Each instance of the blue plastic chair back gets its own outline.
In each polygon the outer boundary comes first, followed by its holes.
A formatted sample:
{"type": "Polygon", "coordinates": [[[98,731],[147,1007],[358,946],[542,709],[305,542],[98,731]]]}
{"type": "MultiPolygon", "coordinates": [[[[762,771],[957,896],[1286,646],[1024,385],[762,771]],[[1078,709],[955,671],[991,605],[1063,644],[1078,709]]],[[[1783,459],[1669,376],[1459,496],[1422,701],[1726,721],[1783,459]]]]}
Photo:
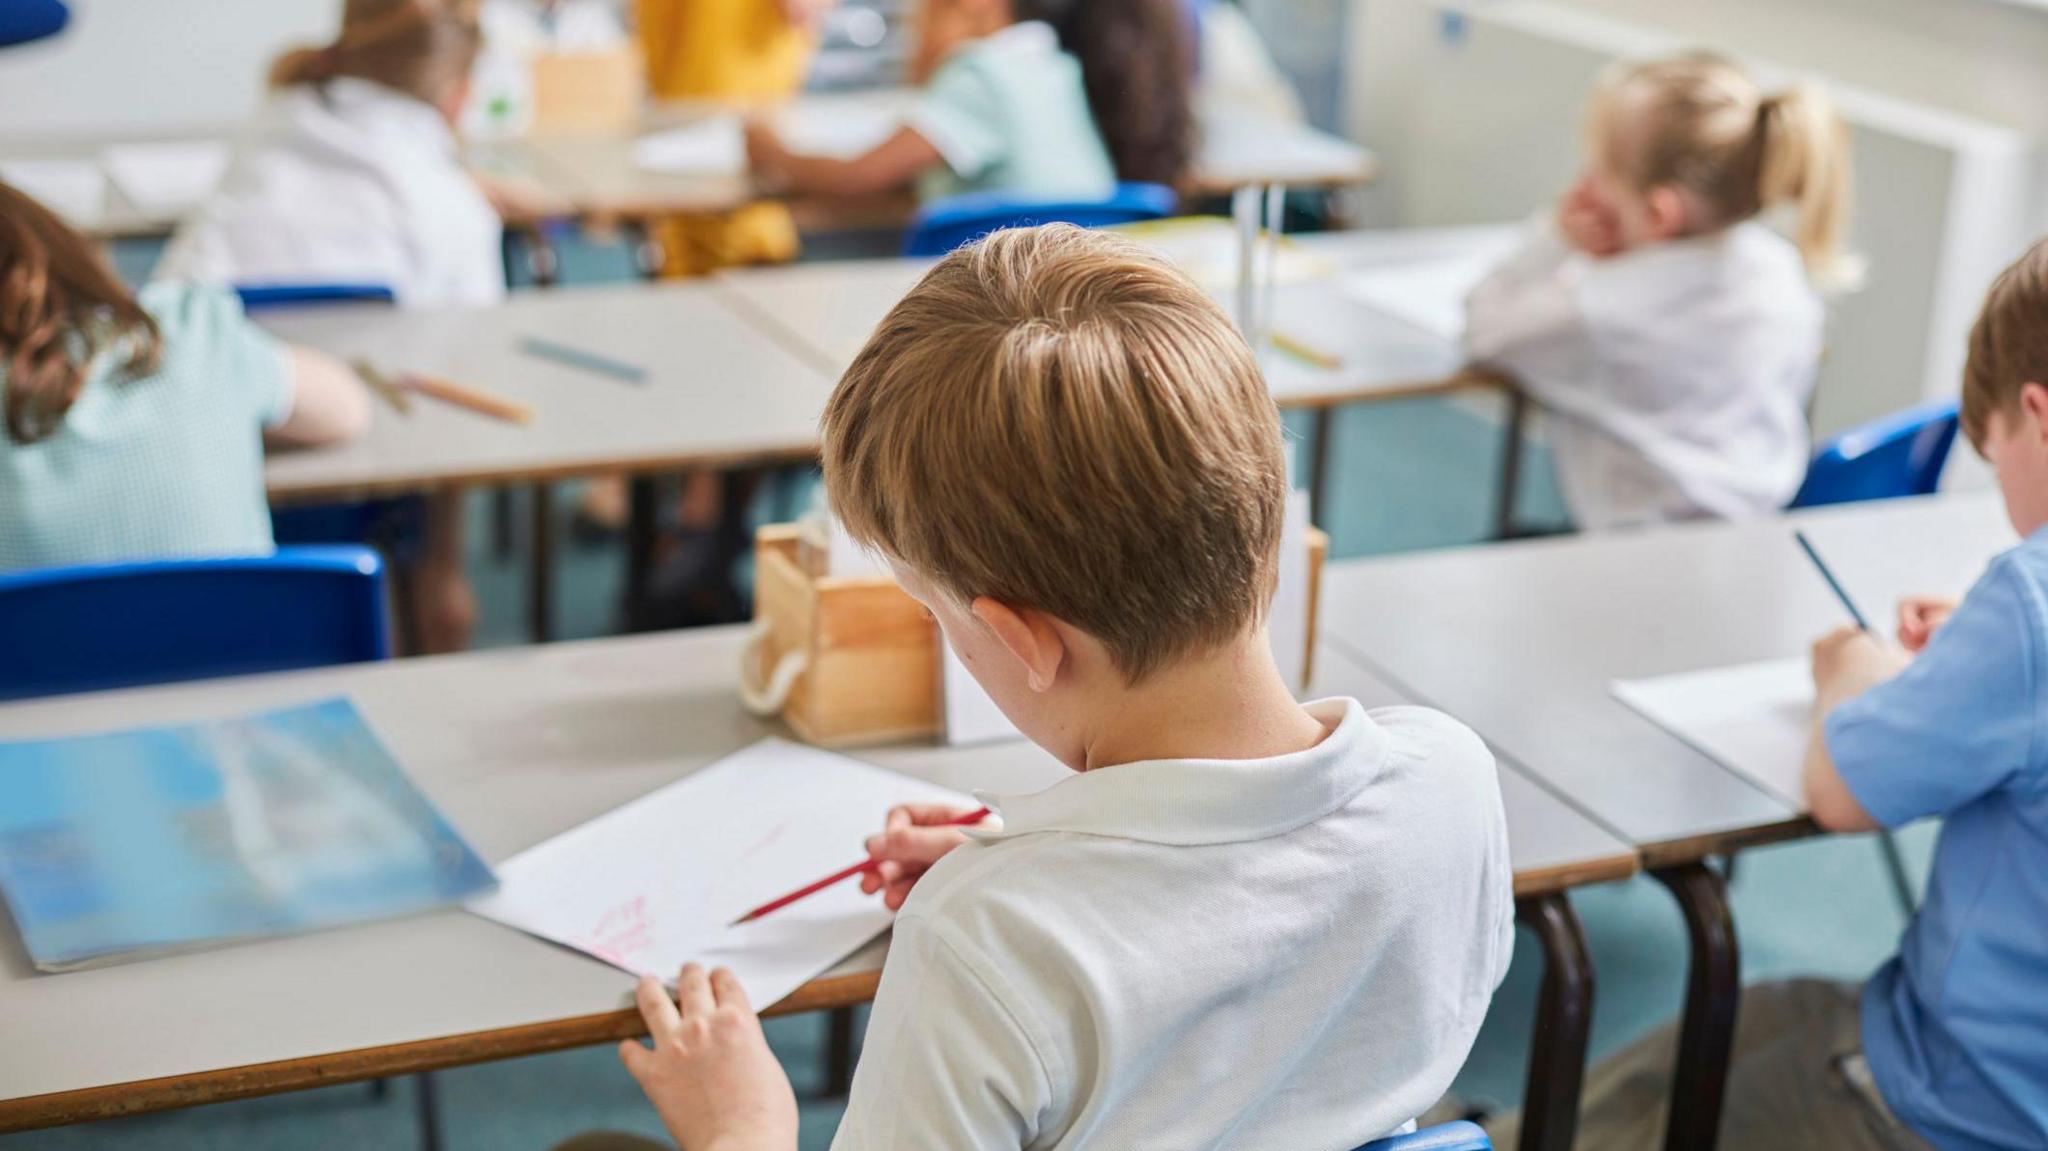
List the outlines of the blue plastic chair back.
{"type": "Polygon", "coordinates": [[[274,555],[88,565],[0,572],[0,700],[385,659],[388,655],[383,561],[368,547],[340,546],[279,549],[274,555]]]}
{"type": "Polygon", "coordinates": [[[67,5],[59,0],[0,0],[0,47],[10,47],[54,36],[68,25],[70,14],[67,5]]]}
{"type": "Polygon", "coordinates": [[[389,305],[395,303],[395,293],[388,285],[369,283],[320,283],[286,284],[238,284],[233,288],[241,300],[244,310],[251,313],[335,303],[376,303],[389,305]]]}
{"type": "Polygon", "coordinates": [[[1959,427],[1958,405],[1947,399],[1895,413],[1844,433],[1822,447],[1809,466],[1808,474],[1790,506],[1799,508],[1927,494],[1934,492],[1959,427]]]}
{"type": "Polygon", "coordinates": [[[903,254],[915,257],[941,256],[999,229],[1051,223],[1066,223],[1092,228],[1154,220],[1170,216],[1178,205],[1175,191],[1163,185],[1144,183],[1121,183],[1108,199],[1078,200],[1021,197],[1005,193],[969,193],[937,201],[923,208],[913,220],[903,254]]]}
{"type": "Polygon", "coordinates": [[[1492,1145],[1484,1130],[1475,1124],[1461,1120],[1426,1128],[1408,1135],[1392,1136],[1368,1144],[1357,1151],[1492,1151],[1492,1145]]]}

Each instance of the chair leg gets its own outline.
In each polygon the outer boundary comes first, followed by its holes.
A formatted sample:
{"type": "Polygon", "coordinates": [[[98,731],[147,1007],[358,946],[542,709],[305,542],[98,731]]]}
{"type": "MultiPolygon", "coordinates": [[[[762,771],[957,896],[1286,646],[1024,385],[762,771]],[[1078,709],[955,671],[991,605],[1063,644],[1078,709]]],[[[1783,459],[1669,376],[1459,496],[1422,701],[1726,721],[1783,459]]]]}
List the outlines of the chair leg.
{"type": "Polygon", "coordinates": [[[1504,396],[1505,407],[1499,456],[1500,471],[1497,477],[1494,540],[1514,539],[1518,531],[1516,518],[1519,500],[1524,440],[1528,414],[1528,397],[1518,388],[1511,388],[1504,396]]]}
{"type": "Polygon", "coordinates": [[[829,1098],[845,1097],[850,1091],[856,1057],[855,1048],[856,1015],[853,1007],[833,1009],[829,1014],[829,1027],[826,1057],[826,1073],[825,1096],[829,1098]]]}
{"type": "Polygon", "coordinates": [[[369,1085],[371,1097],[374,1101],[381,1102],[388,1097],[390,1089],[390,1081],[384,1077],[370,1081],[369,1085]]]}
{"type": "Polygon", "coordinates": [[[413,1077],[416,1087],[417,1117],[420,1134],[422,1151],[440,1151],[442,1146],[437,1087],[432,1073],[422,1073],[413,1077]]]}
{"type": "Polygon", "coordinates": [[[1908,873],[1898,841],[1894,833],[1887,829],[1878,831],[1877,841],[1898,903],[1904,916],[1910,919],[1917,911],[1917,895],[1908,873]]]}

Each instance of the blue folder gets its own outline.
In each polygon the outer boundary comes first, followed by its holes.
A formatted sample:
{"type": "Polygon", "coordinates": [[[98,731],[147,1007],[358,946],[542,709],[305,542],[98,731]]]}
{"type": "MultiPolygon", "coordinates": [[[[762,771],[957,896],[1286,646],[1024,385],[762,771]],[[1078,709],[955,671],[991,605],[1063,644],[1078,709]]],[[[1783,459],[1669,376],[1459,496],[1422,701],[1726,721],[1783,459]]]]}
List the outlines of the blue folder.
{"type": "Polygon", "coordinates": [[[36,968],[57,971],[226,942],[388,918],[453,904],[495,888],[491,870],[411,782],[348,699],[335,699],[247,717],[70,738],[0,743],[0,889],[36,968]]]}

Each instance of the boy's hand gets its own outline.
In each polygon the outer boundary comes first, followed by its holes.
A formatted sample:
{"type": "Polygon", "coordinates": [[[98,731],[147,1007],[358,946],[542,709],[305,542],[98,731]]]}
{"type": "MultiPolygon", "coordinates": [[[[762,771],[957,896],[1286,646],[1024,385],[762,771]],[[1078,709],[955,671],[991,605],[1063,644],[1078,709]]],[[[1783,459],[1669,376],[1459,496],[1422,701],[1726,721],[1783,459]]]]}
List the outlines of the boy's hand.
{"type": "Polygon", "coordinates": [[[628,1039],[618,1048],[623,1062],[659,1113],[667,1130],[684,1151],[795,1151],[798,1135],[798,1108],[787,1076],[766,1044],[758,1018],[735,977],[724,967],[707,974],[701,966],[689,963],[680,971],[676,1001],[671,1001],[659,980],[645,976],[636,990],[637,1005],[649,1029],[652,1047],[628,1039]]]}
{"type": "Polygon", "coordinates": [[[791,154],[772,127],[763,120],[757,118],[746,121],[744,133],[749,168],[759,182],[766,186],[776,186],[785,180],[791,154]]]}
{"type": "Polygon", "coordinates": [[[1592,195],[1587,178],[1582,176],[1561,198],[1557,213],[1557,225],[1568,246],[1597,258],[1602,258],[1616,254],[1621,250],[1619,227],[1611,215],[1600,206],[1592,195]]]}
{"type": "Polygon", "coordinates": [[[1958,608],[1957,601],[1944,597],[1914,596],[1903,599],[1898,606],[1898,641],[1907,651],[1916,654],[1923,650],[1936,630],[1945,624],[1958,608]]]}
{"type": "Polygon", "coordinates": [[[942,826],[966,814],[966,810],[934,805],[905,805],[894,808],[888,815],[884,833],[869,838],[865,845],[870,858],[878,863],[878,868],[861,874],[861,890],[867,894],[881,893],[886,907],[893,911],[900,909],[918,878],[947,853],[968,839],[958,826],[942,826]]]}
{"type": "Polygon", "coordinates": [[[1819,710],[1824,714],[1835,705],[1859,694],[1897,674],[1909,660],[1904,654],[1884,647],[1870,633],[1845,625],[1814,642],[1812,649],[1812,670],[1819,710]]]}

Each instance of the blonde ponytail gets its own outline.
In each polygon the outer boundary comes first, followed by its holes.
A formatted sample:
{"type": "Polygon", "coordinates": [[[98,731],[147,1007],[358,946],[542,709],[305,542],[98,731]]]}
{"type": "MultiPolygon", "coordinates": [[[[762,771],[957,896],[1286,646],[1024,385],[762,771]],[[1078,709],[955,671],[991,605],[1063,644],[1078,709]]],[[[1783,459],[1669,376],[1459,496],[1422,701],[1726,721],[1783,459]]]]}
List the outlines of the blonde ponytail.
{"type": "Polygon", "coordinates": [[[1610,72],[1593,98],[1588,122],[1594,145],[1612,169],[1640,190],[1670,185],[1684,190],[1703,215],[1695,230],[1705,231],[1737,224],[1781,204],[1795,209],[1794,237],[1810,275],[1825,288],[1853,287],[1858,266],[1842,253],[1851,208],[1851,166],[1847,129],[1823,92],[1805,84],[1765,97],[1741,68],[1717,54],[1696,53],[1618,67],[1610,72]],[[1619,122],[1625,108],[1631,123],[1619,122]]]}
{"type": "Polygon", "coordinates": [[[1850,157],[1847,130],[1829,99],[1814,86],[1802,84],[1764,98],[1760,103],[1757,121],[1759,157],[1756,199],[1763,210],[1785,203],[1795,207],[1794,239],[1815,280],[1836,281],[1855,276],[1843,249],[1851,201],[1850,157]]]}

